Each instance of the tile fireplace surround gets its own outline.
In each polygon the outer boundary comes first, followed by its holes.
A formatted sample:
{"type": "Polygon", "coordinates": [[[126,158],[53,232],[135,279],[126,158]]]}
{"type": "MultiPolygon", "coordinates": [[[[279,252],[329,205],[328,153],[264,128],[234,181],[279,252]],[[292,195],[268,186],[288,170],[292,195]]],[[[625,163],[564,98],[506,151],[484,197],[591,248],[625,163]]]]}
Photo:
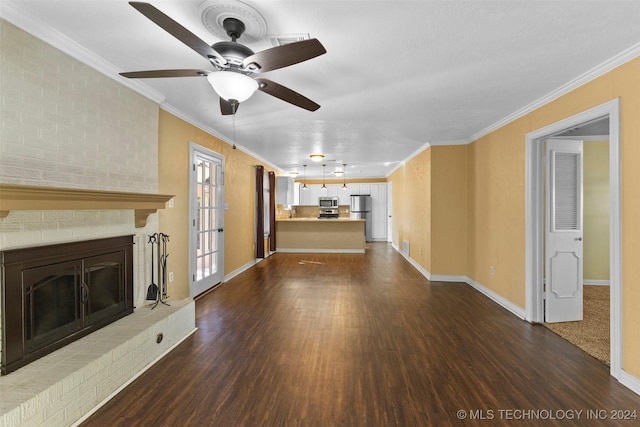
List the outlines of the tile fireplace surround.
{"type": "Polygon", "coordinates": [[[195,304],[192,299],[177,301],[169,301],[170,307],[161,305],[152,310],[148,305],[138,308],[131,314],[91,334],[0,378],[0,427],[27,426],[69,426],[77,423],[89,415],[103,403],[147,369],[164,355],[195,331],[195,304]],[[164,338],[158,344],[157,339],[160,332],[164,338]]]}

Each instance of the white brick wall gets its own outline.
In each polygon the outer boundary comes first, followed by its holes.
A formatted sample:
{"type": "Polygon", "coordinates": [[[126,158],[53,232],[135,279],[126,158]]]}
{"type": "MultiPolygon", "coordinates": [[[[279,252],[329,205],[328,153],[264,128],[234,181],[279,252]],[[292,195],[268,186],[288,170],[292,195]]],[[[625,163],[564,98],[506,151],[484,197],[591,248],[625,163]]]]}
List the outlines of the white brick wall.
{"type": "Polygon", "coordinates": [[[160,306],[152,310],[147,307],[73,343],[56,352],[46,356],[11,374],[0,378],[0,394],[4,397],[0,402],[0,427],[29,426],[69,426],[92,412],[94,408],[138,375],[195,330],[195,302],[187,300],[173,301],[171,307],[160,306]],[[161,332],[164,337],[161,343],[156,343],[156,335],[161,332]],[[24,394],[12,392],[20,389],[24,394]]]}
{"type": "Polygon", "coordinates": [[[1,95],[0,118],[0,182],[34,185],[142,192],[157,192],[157,175],[158,105],[115,81],[24,32],[4,20],[0,20],[0,91],[1,95]]]}
{"type": "MultiPolygon", "coordinates": [[[[106,76],[21,30],[0,18],[0,183],[153,193],[157,192],[158,160],[158,105],[106,76]]],[[[136,233],[136,242],[146,242],[146,236],[158,231],[157,214],[150,215],[145,228],[135,229],[133,210],[120,211],[13,211],[5,218],[0,218],[0,250],[136,233]]],[[[139,246],[134,255],[134,305],[142,305],[147,282],[146,249],[139,246]]]]}

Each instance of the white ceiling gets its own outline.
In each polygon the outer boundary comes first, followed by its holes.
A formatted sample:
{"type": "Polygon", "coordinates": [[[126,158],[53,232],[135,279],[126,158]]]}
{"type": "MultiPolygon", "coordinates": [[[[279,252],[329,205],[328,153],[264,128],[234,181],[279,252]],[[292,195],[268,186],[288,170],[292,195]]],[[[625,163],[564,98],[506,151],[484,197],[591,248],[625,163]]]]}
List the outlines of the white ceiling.
{"type": "MultiPolygon", "coordinates": [[[[6,19],[123,82],[162,102],[163,107],[286,172],[307,163],[307,177],[322,177],[322,167],[310,162],[308,155],[317,151],[326,154],[327,173],[343,163],[348,164],[346,178],[384,177],[427,144],[466,143],[510,117],[601,70],[603,65],[640,55],[640,1],[392,1],[298,0],[244,1],[265,17],[268,35],[306,33],[322,42],[328,53],[311,60],[264,74],[265,76],[302,94],[322,105],[316,112],[305,111],[259,91],[239,106],[233,133],[233,116],[221,116],[217,97],[204,78],[184,78],[129,80],[117,75],[122,71],[186,68],[211,68],[207,61],[121,0],[1,0],[0,13],[6,19]]],[[[198,9],[203,0],[160,1],[149,2],[210,44],[221,41],[203,26],[198,9]]],[[[271,47],[268,38],[247,45],[256,52],[271,47]]]]}

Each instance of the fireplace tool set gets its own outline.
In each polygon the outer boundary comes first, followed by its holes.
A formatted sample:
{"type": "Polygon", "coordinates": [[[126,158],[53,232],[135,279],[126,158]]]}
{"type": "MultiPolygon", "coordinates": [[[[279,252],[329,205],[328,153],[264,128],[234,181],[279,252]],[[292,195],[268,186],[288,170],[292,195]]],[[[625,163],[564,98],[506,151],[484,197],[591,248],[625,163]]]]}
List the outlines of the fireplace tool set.
{"type": "Polygon", "coordinates": [[[146,300],[156,302],[150,307],[153,309],[160,303],[168,306],[171,305],[165,302],[168,298],[167,291],[167,259],[169,255],[167,251],[167,244],[170,236],[163,233],[155,233],[149,236],[148,244],[151,244],[151,283],[147,290],[146,300]],[[157,271],[159,286],[155,283],[156,273],[157,271]]]}

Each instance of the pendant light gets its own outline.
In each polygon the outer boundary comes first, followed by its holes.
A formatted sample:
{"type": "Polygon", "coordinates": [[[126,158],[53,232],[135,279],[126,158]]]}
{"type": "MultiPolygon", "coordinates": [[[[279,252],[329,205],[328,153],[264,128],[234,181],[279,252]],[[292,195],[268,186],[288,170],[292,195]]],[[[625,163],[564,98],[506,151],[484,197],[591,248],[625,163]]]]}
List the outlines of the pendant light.
{"type": "Polygon", "coordinates": [[[324,189],[326,189],[325,180],[325,170],[326,164],[321,165],[323,166],[323,183],[321,188],[324,189]]]}
{"type": "Polygon", "coordinates": [[[308,188],[306,184],[306,169],[307,165],[305,163],[303,166],[303,184],[302,188],[303,190],[307,190],[308,188]]]}
{"type": "Polygon", "coordinates": [[[343,164],[343,183],[342,190],[347,190],[348,188],[346,184],[346,164],[343,164]]]}

